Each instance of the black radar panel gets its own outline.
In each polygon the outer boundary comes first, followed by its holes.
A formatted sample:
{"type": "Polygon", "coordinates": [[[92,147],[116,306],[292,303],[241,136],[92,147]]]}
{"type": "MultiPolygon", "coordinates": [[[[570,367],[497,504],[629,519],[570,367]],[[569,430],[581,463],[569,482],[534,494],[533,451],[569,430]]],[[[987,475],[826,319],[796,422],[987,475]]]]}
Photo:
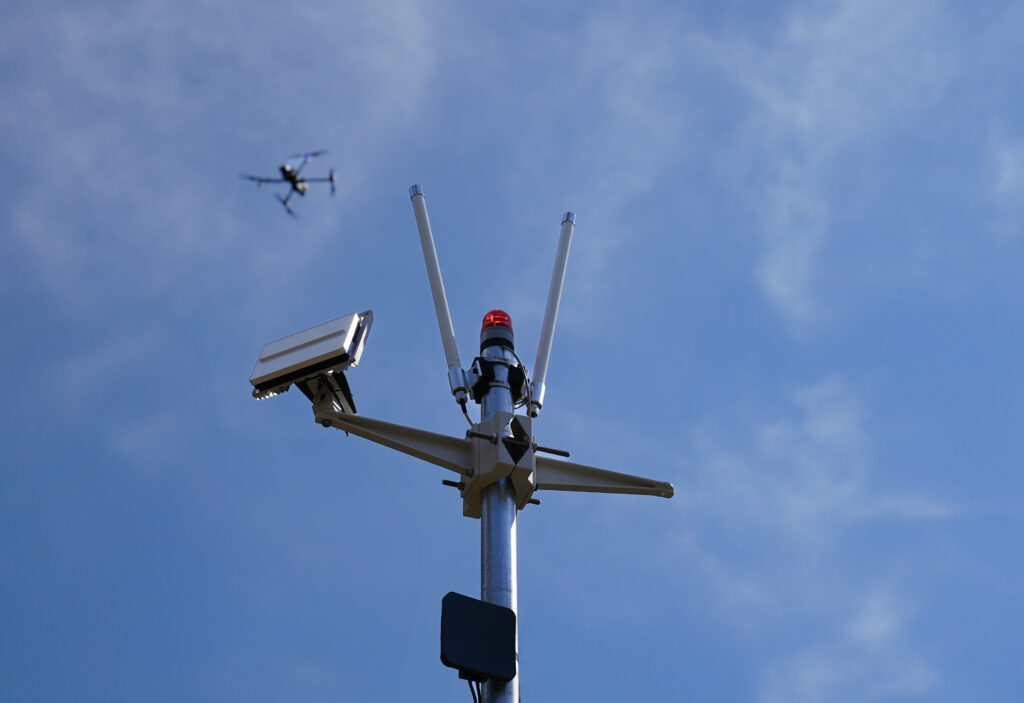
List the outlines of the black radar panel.
{"type": "Polygon", "coordinates": [[[515,650],[516,630],[516,616],[513,610],[450,591],[442,600],[441,637],[441,662],[447,666],[459,670],[460,677],[473,681],[484,681],[491,679],[507,682],[515,677],[517,670],[517,655],[515,650]]]}

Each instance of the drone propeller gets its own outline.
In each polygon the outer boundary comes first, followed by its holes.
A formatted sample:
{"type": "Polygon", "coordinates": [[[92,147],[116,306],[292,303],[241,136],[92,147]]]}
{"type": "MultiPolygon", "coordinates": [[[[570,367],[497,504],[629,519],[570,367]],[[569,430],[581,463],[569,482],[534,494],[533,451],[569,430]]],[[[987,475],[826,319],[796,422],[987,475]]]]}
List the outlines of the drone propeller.
{"type": "Polygon", "coordinates": [[[302,158],[305,162],[315,157],[317,157],[327,153],[327,150],[319,150],[315,151],[295,154],[286,157],[291,159],[296,158],[302,158]]]}
{"type": "Polygon", "coordinates": [[[302,162],[296,171],[296,175],[300,175],[305,165],[313,158],[321,155],[327,153],[326,150],[319,150],[317,151],[293,155],[287,158],[293,159],[296,158],[301,158],[302,162]]]}
{"type": "Polygon", "coordinates": [[[335,195],[336,189],[337,178],[335,170],[332,167],[329,171],[329,179],[331,187],[331,194],[332,198],[335,195]]]}

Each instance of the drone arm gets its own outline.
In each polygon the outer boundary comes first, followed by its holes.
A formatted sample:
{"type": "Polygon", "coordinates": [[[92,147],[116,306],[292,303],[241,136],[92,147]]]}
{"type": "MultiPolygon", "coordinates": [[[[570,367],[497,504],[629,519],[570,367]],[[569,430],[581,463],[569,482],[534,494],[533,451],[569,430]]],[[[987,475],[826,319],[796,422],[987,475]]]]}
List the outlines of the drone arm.
{"type": "Polygon", "coordinates": [[[244,174],[239,174],[240,178],[256,182],[260,187],[265,183],[282,183],[286,180],[279,178],[268,178],[244,174]]]}
{"type": "Polygon", "coordinates": [[[327,177],[315,177],[302,179],[308,182],[321,182],[330,183],[331,187],[331,195],[334,196],[336,191],[337,176],[335,170],[331,168],[327,177]]]}
{"type": "Polygon", "coordinates": [[[299,166],[296,172],[298,176],[307,163],[308,164],[311,159],[327,153],[327,150],[317,150],[309,153],[292,155],[290,158],[302,158],[302,162],[299,166]]]}

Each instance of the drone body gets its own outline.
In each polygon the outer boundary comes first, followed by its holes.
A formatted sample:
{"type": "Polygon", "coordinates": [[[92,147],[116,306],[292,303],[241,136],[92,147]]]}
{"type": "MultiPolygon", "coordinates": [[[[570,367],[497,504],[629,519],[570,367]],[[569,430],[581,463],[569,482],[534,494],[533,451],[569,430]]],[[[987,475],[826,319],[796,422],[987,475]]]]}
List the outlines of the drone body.
{"type": "Polygon", "coordinates": [[[297,168],[287,163],[279,167],[281,178],[265,177],[241,174],[241,178],[257,182],[258,187],[262,187],[266,183],[289,183],[289,189],[284,196],[278,195],[276,196],[291,217],[296,216],[289,203],[293,194],[297,193],[301,196],[305,196],[311,182],[329,182],[331,186],[331,196],[335,195],[337,178],[334,169],[330,168],[327,177],[305,178],[301,177],[301,173],[306,164],[313,158],[325,154],[325,149],[307,153],[294,155],[288,158],[301,158],[302,162],[297,168]]]}

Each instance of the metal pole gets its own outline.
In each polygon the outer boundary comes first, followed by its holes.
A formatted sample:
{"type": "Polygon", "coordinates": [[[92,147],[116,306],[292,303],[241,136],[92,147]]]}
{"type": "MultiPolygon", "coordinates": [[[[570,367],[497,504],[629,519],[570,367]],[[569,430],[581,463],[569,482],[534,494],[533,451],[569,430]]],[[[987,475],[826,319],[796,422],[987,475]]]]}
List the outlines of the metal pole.
{"type": "MultiPolygon", "coordinates": [[[[504,479],[484,489],[481,499],[481,600],[510,608],[518,614],[517,593],[517,554],[516,533],[517,511],[514,490],[510,479],[504,479]]],[[[491,345],[481,351],[481,356],[494,362],[494,380],[481,401],[481,422],[491,418],[498,411],[514,412],[511,393],[507,382],[509,366],[515,363],[512,351],[500,345],[491,345]]],[[[483,703],[519,703],[519,681],[517,660],[517,676],[506,684],[490,679],[483,687],[483,703]]],[[[515,639],[518,658],[518,625],[515,639]]]]}
{"type": "Polygon", "coordinates": [[[545,391],[545,382],[563,285],[567,267],[568,258],[576,217],[573,212],[566,212],[563,217],[558,246],[538,348],[537,358],[534,369],[534,377],[531,386],[531,398],[529,406],[529,414],[533,417],[537,417],[543,404],[545,391]]]}

